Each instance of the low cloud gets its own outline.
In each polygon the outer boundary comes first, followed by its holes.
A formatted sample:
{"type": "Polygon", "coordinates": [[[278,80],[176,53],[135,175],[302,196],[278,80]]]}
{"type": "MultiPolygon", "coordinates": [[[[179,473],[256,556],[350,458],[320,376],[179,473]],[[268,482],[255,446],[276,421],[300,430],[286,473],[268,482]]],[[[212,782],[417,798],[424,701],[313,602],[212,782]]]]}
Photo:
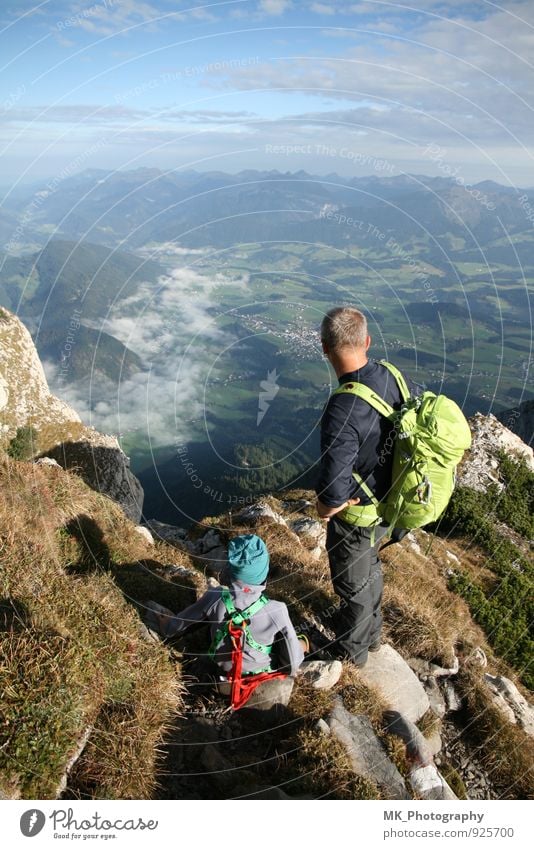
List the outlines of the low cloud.
{"type": "Polygon", "coordinates": [[[247,289],[248,277],[231,278],[221,274],[204,275],[190,268],[177,267],[155,284],[144,283],[136,294],[117,304],[102,323],[90,325],[117,338],[142,358],[146,370],[116,385],[96,374],[86,385],[62,384],[57,366],[47,362],[45,368],[52,390],[75,408],[85,422],[104,432],[131,436],[136,433],[154,448],[187,440],[192,434],[192,421],[203,418],[205,385],[212,367],[221,351],[235,340],[218,325],[216,301],[211,297],[218,289],[229,286],[247,289]]]}

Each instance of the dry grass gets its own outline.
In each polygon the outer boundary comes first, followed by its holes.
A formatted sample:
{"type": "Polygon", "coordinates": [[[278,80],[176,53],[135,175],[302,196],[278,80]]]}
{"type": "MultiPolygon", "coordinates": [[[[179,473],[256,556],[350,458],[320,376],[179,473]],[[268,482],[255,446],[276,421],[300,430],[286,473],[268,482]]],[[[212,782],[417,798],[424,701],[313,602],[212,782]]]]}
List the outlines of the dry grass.
{"type": "Polygon", "coordinates": [[[298,737],[300,746],[298,754],[298,767],[300,774],[299,789],[304,793],[308,793],[315,798],[365,800],[382,798],[378,788],[372,781],[355,774],[346,751],[342,744],[331,735],[323,735],[313,730],[304,729],[299,732],[298,737]]]}
{"type": "Polygon", "coordinates": [[[141,577],[156,590],[161,586],[181,601],[192,589],[164,584],[155,568],[178,559],[163,547],[150,547],[114,503],[88,489],[80,479],[57,468],[14,462],[3,456],[0,460],[0,596],[2,600],[0,630],[2,690],[0,709],[0,790],[7,795],[28,798],[54,798],[68,763],[90,726],[93,731],[69,782],[69,793],[103,797],[138,798],[149,796],[154,785],[157,748],[169,716],[180,704],[178,677],[163,646],[142,639],[138,614],[131,602],[140,596],[121,592],[121,570],[127,587],[129,570],[138,571],[142,562],[154,564],[152,571],[141,568],[141,577]]]}
{"type": "Polygon", "coordinates": [[[464,733],[477,748],[477,757],[488,773],[501,798],[516,799],[534,799],[534,740],[517,727],[508,722],[493,703],[488,689],[482,680],[480,671],[465,668],[458,676],[459,690],[466,698],[466,711],[468,719],[464,733]]]}
{"type": "Polygon", "coordinates": [[[417,656],[436,661],[447,667],[453,663],[453,651],[460,643],[468,645],[481,645],[486,643],[482,630],[473,623],[467,605],[456,595],[447,589],[444,565],[447,561],[440,541],[434,541],[429,556],[419,555],[409,549],[405,542],[386,550],[383,555],[385,580],[384,603],[384,613],[387,637],[404,656],[417,656]]]}

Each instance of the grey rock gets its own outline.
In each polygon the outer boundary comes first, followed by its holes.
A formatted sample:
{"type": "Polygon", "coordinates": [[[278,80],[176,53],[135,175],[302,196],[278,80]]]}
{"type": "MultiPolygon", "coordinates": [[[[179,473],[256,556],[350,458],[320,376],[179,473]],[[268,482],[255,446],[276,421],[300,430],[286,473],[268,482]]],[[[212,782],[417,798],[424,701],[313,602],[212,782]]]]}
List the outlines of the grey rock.
{"type": "Polygon", "coordinates": [[[413,532],[411,532],[406,535],[406,539],[408,547],[418,555],[424,556],[420,546],[413,532]]]}
{"type": "Polygon", "coordinates": [[[312,540],[318,545],[324,548],[326,541],[326,529],[323,523],[307,517],[305,518],[301,518],[290,522],[290,526],[294,533],[301,537],[307,538],[312,540]]]}
{"type": "Polygon", "coordinates": [[[61,432],[63,438],[69,434],[69,427],[74,425],[72,432],[83,430],[89,433],[92,428],[83,428],[79,415],[67,404],[50,393],[43,367],[28,329],[15,315],[4,309],[0,326],[0,407],[2,411],[2,421],[0,425],[0,435],[8,440],[15,436],[17,428],[31,424],[39,431],[45,426],[51,426],[61,432]]]}
{"type": "Polygon", "coordinates": [[[146,527],[139,525],[135,527],[136,532],[141,536],[144,537],[145,541],[154,546],[154,539],[149,529],[146,527]]]}
{"type": "Polygon", "coordinates": [[[268,711],[277,706],[288,706],[291,697],[294,685],[294,678],[290,676],[283,678],[277,678],[263,683],[258,686],[242,710],[250,709],[264,711],[268,711]]]}
{"type": "MultiPolygon", "coordinates": [[[[251,710],[263,712],[270,712],[278,707],[287,707],[293,690],[294,682],[294,677],[288,676],[285,678],[275,678],[265,681],[256,688],[246,703],[240,710],[240,712],[251,710]]],[[[217,685],[220,694],[226,696],[230,696],[231,686],[229,682],[223,681],[217,685]]]]}
{"type": "Polygon", "coordinates": [[[455,800],[458,798],[441,775],[433,763],[428,765],[413,769],[410,773],[408,780],[416,797],[421,799],[436,800],[455,800]]]}
{"type": "Polygon", "coordinates": [[[36,465],[48,466],[52,466],[56,467],[61,468],[60,464],[54,459],[50,457],[40,457],[34,461],[36,465]]]}
{"type": "Polygon", "coordinates": [[[219,533],[213,529],[209,529],[206,534],[197,540],[195,546],[195,553],[202,554],[206,554],[213,550],[221,547],[221,539],[219,533]]]}
{"type": "Polygon", "coordinates": [[[531,471],[534,471],[534,453],[531,447],[527,445],[516,435],[496,419],[492,414],[484,415],[477,413],[469,421],[473,438],[472,445],[465,461],[459,465],[457,475],[459,484],[485,493],[489,484],[495,484],[499,490],[504,486],[499,479],[496,461],[498,451],[503,450],[508,454],[523,460],[531,471]]]}
{"type": "Polygon", "coordinates": [[[433,762],[433,754],[427,740],[417,726],[407,718],[398,712],[399,711],[385,711],[384,717],[385,729],[388,733],[396,735],[405,742],[406,750],[406,756],[411,763],[420,766],[425,766],[433,762]]]}
{"type": "Polygon", "coordinates": [[[227,549],[221,545],[210,550],[205,553],[201,553],[193,552],[194,556],[201,563],[203,567],[208,567],[216,571],[221,571],[228,565],[227,549]]]}
{"type": "Polygon", "coordinates": [[[435,715],[442,719],[446,712],[446,705],[444,697],[435,678],[430,675],[425,683],[425,689],[429,700],[430,706],[435,715]]]}
{"type": "Polygon", "coordinates": [[[417,722],[430,707],[429,699],[422,684],[403,658],[389,645],[383,644],[379,650],[368,655],[368,660],[365,666],[359,670],[359,675],[366,684],[377,687],[389,708],[398,712],[413,722],[417,722]]]}
{"type": "Polygon", "coordinates": [[[171,578],[190,577],[195,577],[198,573],[193,569],[189,569],[181,565],[171,564],[166,569],[166,575],[171,578]]]}
{"type": "Polygon", "coordinates": [[[436,761],[435,756],[438,755],[442,748],[442,739],[440,734],[438,730],[434,730],[430,735],[425,738],[429,749],[433,756],[436,761]]]}
{"type": "Polygon", "coordinates": [[[453,676],[457,674],[459,670],[459,662],[458,658],[454,653],[454,659],[452,667],[444,667],[431,663],[429,664],[430,674],[436,677],[448,677],[453,676]]]}
{"type": "Polygon", "coordinates": [[[173,545],[181,547],[181,543],[185,541],[188,532],[183,528],[158,521],[154,519],[152,519],[146,522],[148,528],[156,538],[173,545]]]}
{"type": "Polygon", "coordinates": [[[123,510],[127,517],[137,524],[141,518],[144,494],[140,482],[131,471],[129,458],[124,454],[115,437],[95,433],[90,441],[63,442],[46,451],[46,456],[54,458],[64,469],[73,471],[81,477],[89,487],[116,502],[123,510]]]}
{"type": "Polygon", "coordinates": [[[326,661],[316,660],[305,661],[301,664],[299,675],[303,680],[312,685],[314,689],[331,689],[340,679],[343,669],[341,661],[337,660],[326,661]]]}
{"type": "Polygon", "coordinates": [[[534,709],[527,701],[512,681],[504,676],[494,676],[485,672],[484,679],[492,694],[494,703],[503,714],[508,717],[510,722],[517,724],[530,736],[534,736],[534,709]]]}
{"type": "Polygon", "coordinates": [[[488,664],[487,655],[481,647],[476,647],[471,653],[466,660],[467,661],[472,663],[480,668],[486,668],[488,664]]]}
{"type": "Polygon", "coordinates": [[[407,799],[411,798],[401,775],[395,766],[388,758],[384,748],[376,736],[369,719],[365,716],[356,716],[349,713],[345,708],[341,699],[336,697],[333,710],[328,719],[328,724],[332,733],[344,747],[349,757],[354,772],[374,782],[380,787],[387,799],[407,799]]]}
{"type": "Polygon", "coordinates": [[[419,678],[430,675],[430,662],[422,658],[418,657],[410,657],[406,661],[412,670],[417,674],[419,678]]]}
{"type": "Polygon", "coordinates": [[[462,701],[458,695],[454,686],[451,681],[445,681],[443,686],[447,711],[454,712],[460,711],[462,707],[462,701]]]}
{"type": "Polygon", "coordinates": [[[261,518],[268,518],[279,524],[287,526],[287,522],[280,513],[275,512],[269,504],[258,502],[258,503],[247,506],[240,511],[235,518],[243,523],[254,522],[261,518]]]}
{"type": "Polygon", "coordinates": [[[326,721],[321,717],[316,723],[315,727],[318,732],[327,736],[330,735],[331,731],[329,726],[326,721]]]}

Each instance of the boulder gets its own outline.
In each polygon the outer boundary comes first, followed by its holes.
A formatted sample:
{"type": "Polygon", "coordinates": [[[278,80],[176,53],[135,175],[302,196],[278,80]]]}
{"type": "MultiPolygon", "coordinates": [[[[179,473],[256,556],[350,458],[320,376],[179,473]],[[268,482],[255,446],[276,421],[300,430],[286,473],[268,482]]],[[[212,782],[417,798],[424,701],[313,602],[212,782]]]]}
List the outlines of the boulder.
{"type": "Polygon", "coordinates": [[[376,736],[369,719],[365,716],[353,715],[346,710],[341,699],[337,697],[332,711],[328,719],[328,724],[331,732],[345,748],[355,773],[370,780],[379,786],[385,797],[389,799],[407,799],[411,798],[404,781],[396,766],[389,759],[383,746],[376,736]]]}
{"type": "Polygon", "coordinates": [[[340,679],[343,669],[341,661],[337,660],[326,661],[316,660],[302,662],[299,672],[299,676],[307,683],[311,684],[314,689],[331,689],[340,679]]]}
{"type": "Polygon", "coordinates": [[[210,528],[203,536],[196,540],[195,545],[195,553],[200,554],[206,554],[211,551],[220,547],[221,547],[222,543],[220,535],[215,529],[210,528]]]}
{"type": "Polygon", "coordinates": [[[438,771],[436,766],[433,763],[426,766],[413,769],[409,775],[408,780],[416,797],[420,799],[437,800],[455,800],[458,798],[438,771]]]}
{"type": "Polygon", "coordinates": [[[123,452],[116,438],[94,432],[90,440],[65,441],[46,451],[46,456],[53,458],[65,469],[74,471],[93,489],[110,498],[121,506],[125,514],[137,524],[141,518],[144,494],[140,482],[131,471],[129,458],[123,452]]]}
{"type": "Polygon", "coordinates": [[[0,407],[2,411],[2,423],[0,427],[0,435],[9,440],[15,435],[18,428],[32,424],[38,432],[45,427],[57,428],[62,425],[73,425],[76,431],[81,424],[80,416],[70,406],[51,394],[41,361],[29,332],[22,322],[13,314],[3,308],[0,323],[0,407]]]}
{"type": "Polygon", "coordinates": [[[451,648],[451,653],[454,659],[451,667],[447,667],[441,666],[419,657],[412,657],[407,660],[408,664],[415,673],[424,681],[429,677],[449,677],[457,674],[459,670],[459,659],[451,648]]]}
{"type": "Polygon", "coordinates": [[[496,676],[486,673],[484,678],[493,696],[493,700],[495,704],[509,719],[512,723],[516,723],[530,736],[534,736],[534,709],[526,700],[512,681],[504,676],[496,676]]]}
{"type": "MultiPolygon", "coordinates": [[[[240,711],[248,711],[272,713],[276,708],[288,706],[291,696],[295,679],[288,675],[286,678],[274,678],[264,682],[257,687],[240,711]]],[[[220,694],[224,696],[230,695],[231,686],[229,682],[221,681],[217,686],[220,694]]]]}
{"type": "Polygon", "coordinates": [[[451,667],[443,667],[433,663],[429,663],[429,670],[431,675],[435,677],[446,677],[453,676],[457,674],[459,670],[459,661],[457,656],[453,653],[454,659],[453,663],[451,667]]]}
{"type": "Polygon", "coordinates": [[[134,528],[138,534],[143,537],[148,544],[154,545],[154,539],[149,529],[146,527],[139,525],[134,528]]]}
{"type": "Polygon", "coordinates": [[[406,756],[409,762],[418,767],[427,765],[433,762],[433,754],[427,740],[416,725],[397,711],[391,710],[385,712],[384,716],[385,730],[389,733],[399,737],[404,743],[406,747],[406,756]]]}
{"type": "Polygon", "coordinates": [[[182,548],[181,544],[186,539],[187,531],[180,527],[168,524],[152,519],[147,521],[147,527],[155,537],[171,545],[176,545],[182,548]]]}
{"type": "Polygon", "coordinates": [[[522,459],[530,470],[534,472],[534,453],[531,447],[527,445],[515,434],[501,423],[492,414],[484,415],[478,413],[469,420],[473,438],[471,448],[465,460],[458,468],[458,483],[478,491],[485,492],[489,484],[494,484],[501,490],[503,485],[499,480],[497,454],[501,449],[518,459],[522,459]]]}
{"type": "Polygon", "coordinates": [[[258,503],[246,506],[235,516],[236,520],[244,523],[255,522],[261,518],[267,518],[279,524],[287,526],[287,522],[280,513],[276,512],[269,504],[258,502],[258,503]]]}
{"type": "Polygon", "coordinates": [[[301,518],[290,522],[291,530],[300,537],[306,538],[315,542],[317,546],[324,548],[326,543],[326,527],[320,522],[310,518],[301,518]]]}
{"type": "Polygon", "coordinates": [[[58,462],[54,459],[50,457],[40,457],[34,461],[37,465],[54,467],[61,468],[58,462]]]}
{"type": "Polygon", "coordinates": [[[383,644],[377,652],[369,653],[366,665],[358,671],[363,682],[378,689],[387,705],[391,709],[397,711],[413,722],[417,722],[430,707],[429,699],[422,684],[404,659],[389,645],[383,644]]]}

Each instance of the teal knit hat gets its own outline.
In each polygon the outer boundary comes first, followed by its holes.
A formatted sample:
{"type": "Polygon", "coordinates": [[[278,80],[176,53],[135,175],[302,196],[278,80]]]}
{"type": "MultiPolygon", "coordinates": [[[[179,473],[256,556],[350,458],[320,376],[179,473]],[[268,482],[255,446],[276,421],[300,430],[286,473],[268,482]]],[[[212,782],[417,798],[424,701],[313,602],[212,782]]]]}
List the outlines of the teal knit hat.
{"type": "Polygon", "coordinates": [[[258,585],[265,583],[269,568],[269,555],[265,544],[261,538],[253,534],[244,534],[234,538],[229,542],[228,551],[228,560],[230,572],[233,579],[242,581],[247,584],[258,585]]]}

